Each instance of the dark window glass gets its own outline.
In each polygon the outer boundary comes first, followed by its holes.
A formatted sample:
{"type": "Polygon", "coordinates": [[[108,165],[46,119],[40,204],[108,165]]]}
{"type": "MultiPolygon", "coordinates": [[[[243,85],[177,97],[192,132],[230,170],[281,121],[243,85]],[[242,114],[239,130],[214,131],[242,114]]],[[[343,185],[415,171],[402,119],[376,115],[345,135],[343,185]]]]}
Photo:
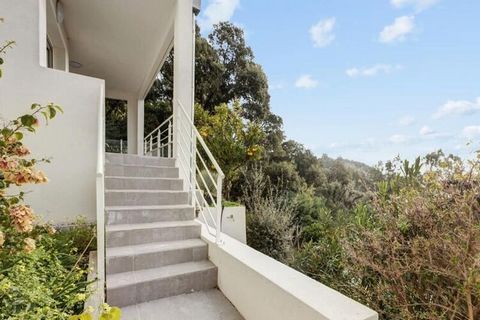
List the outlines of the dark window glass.
{"type": "Polygon", "coordinates": [[[47,36],[47,46],[46,50],[47,56],[47,67],[49,68],[53,68],[53,47],[50,41],[47,36]]]}

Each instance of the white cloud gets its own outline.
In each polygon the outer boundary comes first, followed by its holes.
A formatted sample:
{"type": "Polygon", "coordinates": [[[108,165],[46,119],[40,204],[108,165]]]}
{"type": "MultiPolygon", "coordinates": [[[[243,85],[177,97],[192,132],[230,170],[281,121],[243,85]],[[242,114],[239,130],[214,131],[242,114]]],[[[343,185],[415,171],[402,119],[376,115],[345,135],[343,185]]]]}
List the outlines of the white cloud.
{"type": "Polygon", "coordinates": [[[335,16],[330,18],[326,19],[320,21],[316,24],[311,27],[309,31],[312,40],[314,44],[314,47],[318,47],[318,48],[327,46],[334,41],[335,37],[333,30],[335,26],[336,22],[335,16]]]}
{"type": "Polygon", "coordinates": [[[241,0],[211,0],[206,8],[202,11],[201,15],[198,20],[198,23],[202,31],[210,31],[213,25],[218,23],[222,21],[229,21],[233,15],[235,11],[239,6],[241,0]]]}
{"type": "Polygon", "coordinates": [[[412,33],[415,27],[415,16],[402,16],[397,18],[396,18],[393,24],[387,26],[381,31],[380,35],[379,40],[384,43],[388,43],[399,42],[404,40],[408,34],[412,33]]]}
{"type": "Polygon", "coordinates": [[[357,67],[351,68],[346,70],[346,74],[350,77],[372,77],[377,75],[381,73],[388,74],[396,70],[402,69],[400,68],[402,67],[398,65],[392,66],[394,65],[381,64],[377,64],[371,67],[363,67],[359,68],[357,67]]]}
{"type": "Polygon", "coordinates": [[[401,144],[406,142],[410,139],[407,136],[399,134],[394,134],[396,135],[392,135],[389,139],[390,142],[396,144],[401,144]]]}
{"type": "Polygon", "coordinates": [[[475,138],[480,137],[480,126],[468,126],[463,129],[463,135],[468,138],[471,139],[475,138]]]}
{"type": "Polygon", "coordinates": [[[407,115],[399,119],[398,124],[401,126],[409,126],[415,123],[416,121],[414,117],[410,116],[407,115]]]}
{"type": "Polygon", "coordinates": [[[480,111],[480,96],[476,101],[458,100],[449,100],[442,106],[439,109],[434,115],[433,117],[437,119],[449,115],[457,114],[460,115],[466,115],[473,114],[480,111]]]}
{"type": "Polygon", "coordinates": [[[435,134],[435,131],[434,130],[427,126],[423,126],[420,130],[420,132],[419,130],[420,135],[425,136],[427,136],[435,134]]]}
{"type": "Polygon", "coordinates": [[[309,89],[317,87],[319,83],[317,80],[313,79],[311,75],[302,75],[296,80],[295,85],[298,89],[299,88],[309,89]]]}
{"type": "Polygon", "coordinates": [[[277,83],[269,84],[269,89],[272,90],[281,90],[285,88],[286,86],[283,82],[281,83],[277,83]]]}
{"type": "Polygon", "coordinates": [[[406,6],[414,7],[417,12],[419,12],[429,8],[439,2],[439,0],[391,0],[391,3],[394,7],[399,8],[408,7],[406,6]]]}

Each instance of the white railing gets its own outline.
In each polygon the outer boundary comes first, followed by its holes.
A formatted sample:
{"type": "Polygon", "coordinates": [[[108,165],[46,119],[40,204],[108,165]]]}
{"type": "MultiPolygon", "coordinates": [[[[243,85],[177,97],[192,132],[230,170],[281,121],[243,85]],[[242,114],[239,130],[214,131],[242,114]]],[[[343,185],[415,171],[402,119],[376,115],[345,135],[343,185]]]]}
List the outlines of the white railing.
{"type": "Polygon", "coordinates": [[[144,138],[144,153],[145,155],[161,157],[173,157],[172,150],[173,152],[173,142],[172,138],[173,134],[173,116],[170,116],[161,124],[149,134],[144,138]]]}
{"type": "Polygon", "coordinates": [[[223,181],[225,176],[219,165],[192,121],[181,102],[177,101],[179,111],[175,113],[177,118],[174,122],[173,116],[164,121],[161,125],[145,137],[144,142],[145,155],[163,157],[173,157],[174,153],[177,159],[177,163],[188,184],[188,189],[191,195],[190,197],[191,205],[195,208],[197,215],[204,223],[209,233],[216,237],[217,244],[220,242],[222,213],[222,191],[223,181]],[[167,147],[167,153],[158,150],[163,150],[167,147]],[[178,127],[173,130],[173,124],[178,127]],[[174,145],[177,150],[172,150],[174,145]],[[173,138],[175,138],[175,144],[173,144],[173,138]]]}
{"type": "Polygon", "coordinates": [[[105,151],[109,153],[117,153],[124,154],[128,152],[128,145],[127,141],[122,139],[118,140],[114,139],[106,139],[105,142],[105,151]]]}
{"type": "Polygon", "coordinates": [[[225,176],[218,163],[195,126],[191,118],[187,113],[181,102],[177,101],[180,111],[176,122],[178,127],[176,132],[179,136],[176,146],[178,146],[178,151],[182,156],[177,157],[180,159],[190,159],[189,163],[185,163],[179,162],[184,172],[189,174],[190,178],[190,187],[192,204],[196,209],[206,226],[210,234],[215,235],[217,243],[220,243],[222,212],[222,191],[223,181],[225,176]],[[186,146],[189,150],[185,150],[182,146],[186,146]]]}

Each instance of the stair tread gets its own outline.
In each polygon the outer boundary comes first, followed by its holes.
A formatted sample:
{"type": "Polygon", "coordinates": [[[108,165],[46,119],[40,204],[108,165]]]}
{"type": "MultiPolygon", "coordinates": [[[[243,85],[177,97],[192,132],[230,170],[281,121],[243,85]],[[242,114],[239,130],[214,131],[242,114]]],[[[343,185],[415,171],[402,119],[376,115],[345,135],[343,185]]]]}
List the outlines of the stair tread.
{"type": "Polygon", "coordinates": [[[110,163],[106,163],[106,166],[114,166],[129,167],[133,167],[150,168],[154,168],[173,169],[177,169],[177,167],[171,166],[158,165],[154,165],[148,164],[149,165],[143,164],[120,164],[110,163]]]}
{"type": "Polygon", "coordinates": [[[128,192],[133,193],[173,193],[171,194],[180,193],[186,193],[189,191],[175,190],[171,190],[167,189],[163,190],[141,189],[107,189],[106,188],[105,193],[124,193],[128,192]]]}
{"type": "Polygon", "coordinates": [[[105,207],[106,211],[115,211],[130,210],[128,211],[135,210],[153,210],[174,209],[185,209],[189,208],[193,209],[193,206],[186,204],[180,204],[178,205],[151,205],[129,206],[109,206],[105,207]]]}
{"type": "Polygon", "coordinates": [[[194,220],[189,220],[185,221],[168,221],[156,222],[146,223],[126,224],[110,225],[106,226],[106,232],[123,231],[135,230],[150,229],[159,228],[178,227],[201,226],[198,222],[194,220]]]}
{"type": "Polygon", "coordinates": [[[169,159],[174,160],[177,158],[169,157],[154,157],[145,155],[129,154],[123,154],[110,152],[106,152],[104,153],[108,156],[128,157],[136,158],[151,159],[169,159]]]}
{"type": "Polygon", "coordinates": [[[205,271],[216,268],[216,266],[211,262],[207,260],[200,260],[202,261],[197,261],[178,264],[164,266],[159,268],[145,269],[108,275],[107,276],[107,289],[114,289],[145,282],[155,281],[155,280],[171,278],[180,275],[205,271]]]}
{"type": "Polygon", "coordinates": [[[109,248],[106,253],[107,258],[115,257],[128,256],[133,256],[148,253],[160,252],[183,249],[202,247],[206,246],[206,244],[203,240],[199,239],[185,239],[187,240],[173,241],[157,242],[137,245],[117,247],[109,248]]]}
{"type": "Polygon", "coordinates": [[[161,177],[151,177],[125,176],[105,176],[105,179],[122,179],[126,180],[127,179],[146,180],[161,180],[178,181],[182,181],[182,179],[180,178],[161,177]]]}

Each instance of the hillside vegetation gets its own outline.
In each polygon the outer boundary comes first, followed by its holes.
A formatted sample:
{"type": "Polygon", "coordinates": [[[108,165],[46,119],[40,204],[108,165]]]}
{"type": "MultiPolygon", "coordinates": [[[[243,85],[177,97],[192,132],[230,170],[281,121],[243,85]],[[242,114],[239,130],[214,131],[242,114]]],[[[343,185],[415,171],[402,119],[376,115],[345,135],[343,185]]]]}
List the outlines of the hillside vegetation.
{"type": "MultiPolygon", "coordinates": [[[[226,174],[223,193],[226,200],[242,202],[247,208],[247,241],[250,246],[377,310],[383,319],[480,319],[480,158],[467,162],[439,151],[418,159],[413,163],[396,159],[376,168],[354,161],[330,158],[326,155],[318,157],[298,142],[286,139],[282,127],[282,119],[270,110],[267,78],[260,65],[255,62],[253,51],[245,42],[243,30],[229,23],[219,23],[207,38],[202,37],[197,28],[195,91],[196,110],[195,117],[196,125],[226,174]]],[[[172,51],[145,103],[146,133],[150,132],[170,114],[173,88],[173,55],[172,51]]],[[[110,117],[109,135],[118,137],[126,132],[118,129],[126,118],[116,103],[110,102],[107,112],[110,117]]]]}

